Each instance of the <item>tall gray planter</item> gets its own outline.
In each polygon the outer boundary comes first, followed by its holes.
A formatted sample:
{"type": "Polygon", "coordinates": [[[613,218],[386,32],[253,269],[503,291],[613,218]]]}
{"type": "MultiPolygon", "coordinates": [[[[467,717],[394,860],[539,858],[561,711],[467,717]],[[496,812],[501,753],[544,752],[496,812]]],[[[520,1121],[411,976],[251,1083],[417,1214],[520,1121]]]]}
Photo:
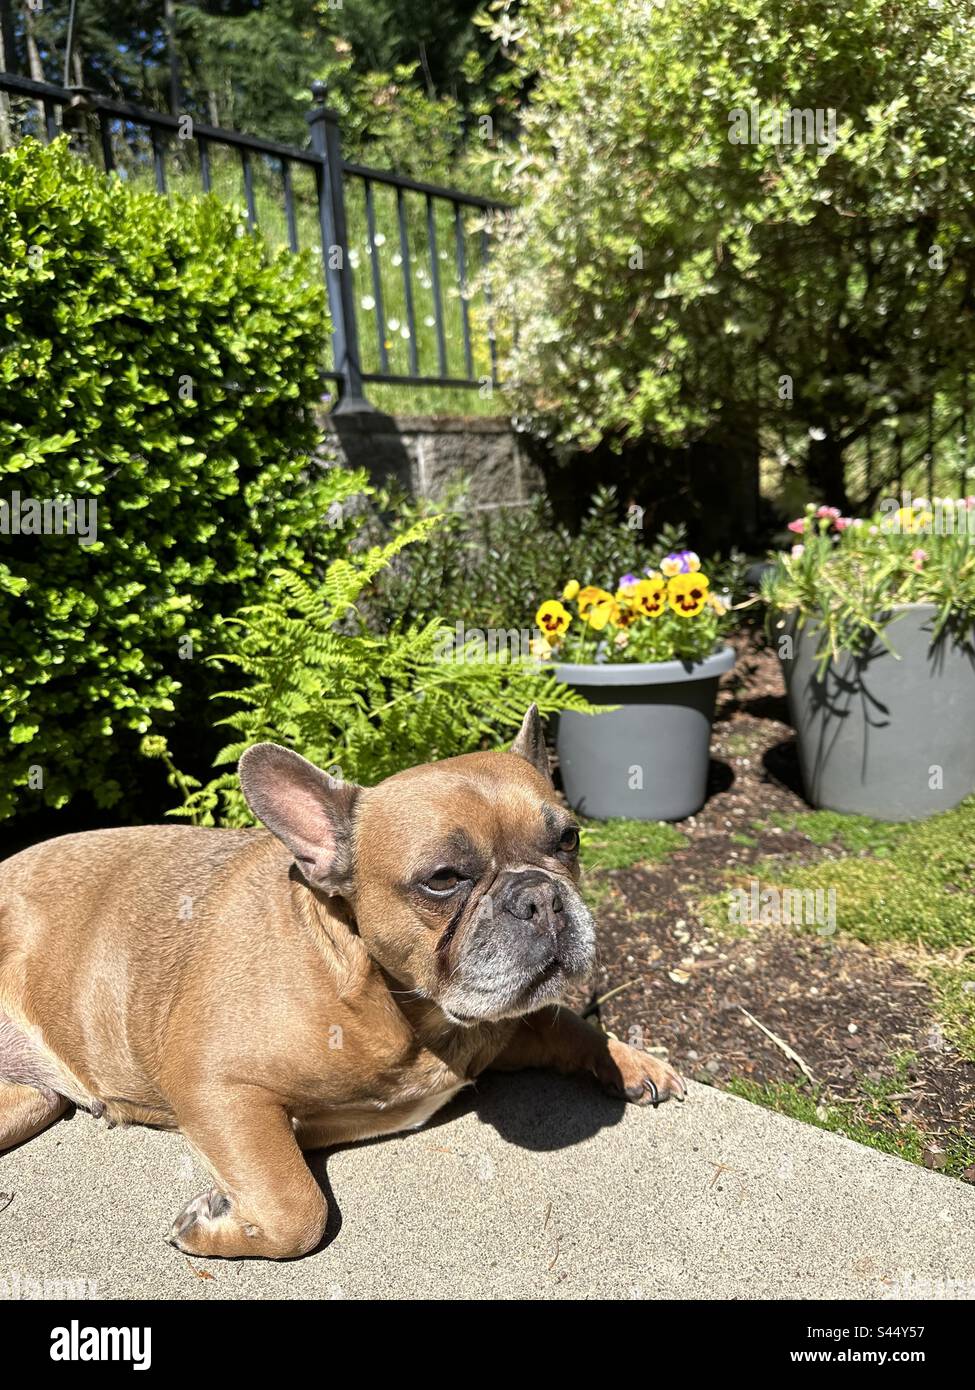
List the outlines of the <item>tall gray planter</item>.
{"type": "Polygon", "coordinates": [[[557,663],[554,668],[557,679],[579,690],[591,703],[620,706],[614,710],[592,716],[569,711],[559,714],[556,739],[564,790],[571,806],[581,814],[599,819],[622,817],[647,820],[679,820],[699,810],[706,797],[711,729],[719,676],[733,667],[736,653],[727,645],[696,664],[681,662],[576,665],[557,663]]]}
{"type": "Polygon", "coordinates": [[[975,656],[970,642],[962,645],[946,637],[931,646],[936,609],[927,603],[897,606],[883,632],[899,659],[877,639],[862,656],[844,653],[827,667],[821,680],[817,675],[815,654],[821,631],[810,623],[800,632],[786,628],[794,643],[794,656],[782,658],[791,721],[797,732],[799,758],[806,797],[817,807],[892,821],[912,821],[952,808],[975,790],[975,656]]]}

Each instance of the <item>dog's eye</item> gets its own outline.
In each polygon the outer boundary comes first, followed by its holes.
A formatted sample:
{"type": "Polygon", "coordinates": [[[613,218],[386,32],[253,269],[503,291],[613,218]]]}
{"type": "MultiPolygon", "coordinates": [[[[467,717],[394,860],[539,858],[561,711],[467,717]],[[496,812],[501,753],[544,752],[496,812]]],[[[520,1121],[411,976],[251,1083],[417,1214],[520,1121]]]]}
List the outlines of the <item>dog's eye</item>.
{"type": "Polygon", "coordinates": [[[559,842],[559,851],[566,853],[574,853],[578,850],[580,842],[580,837],[578,829],[574,827],[568,827],[563,832],[559,842]]]}
{"type": "Polygon", "coordinates": [[[459,871],[446,867],[439,870],[425,881],[424,885],[430,892],[438,894],[447,894],[452,892],[464,882],[466,881],[464,877],[459,871]]]}

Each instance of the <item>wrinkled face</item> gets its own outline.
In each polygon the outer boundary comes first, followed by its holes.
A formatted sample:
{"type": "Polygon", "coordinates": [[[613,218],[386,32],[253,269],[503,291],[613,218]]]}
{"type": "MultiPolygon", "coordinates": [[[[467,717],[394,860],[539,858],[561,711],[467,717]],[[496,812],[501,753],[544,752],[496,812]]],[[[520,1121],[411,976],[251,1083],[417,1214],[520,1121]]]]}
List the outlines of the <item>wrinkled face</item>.
{"type": "Polygon", "coordinates": [[[516,1016],[558,999],[569,982],[588,973],[594,958],[594,923],[577,890],[579,834],[572,814],[558,803],[550,783],[525,760],[511,753],[478,753],[403,772],[365,793],[357,816],[355,910],[359,931],[372,955],[405,991],[436,1001],[450,1021],[464,1025],[516,1016]]]}

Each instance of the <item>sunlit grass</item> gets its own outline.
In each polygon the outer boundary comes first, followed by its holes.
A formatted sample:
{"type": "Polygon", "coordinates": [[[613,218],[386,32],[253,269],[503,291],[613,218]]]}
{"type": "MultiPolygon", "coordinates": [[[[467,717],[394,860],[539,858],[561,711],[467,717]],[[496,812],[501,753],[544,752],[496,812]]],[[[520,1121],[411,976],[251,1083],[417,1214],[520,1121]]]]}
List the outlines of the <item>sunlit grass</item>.
{"type": "MultiPolygon", "coordinates": [[[[812,1088],[804,1083],[758,1083],[750,1079],[734,1078],[729,1081],[728,1090],[742,1098],[798,1120],[846,1137],[856,1142],[917,1164],[922,1163],[927,1140],[925,1135],[915,1124],[907,1122],[901,1117],[897,1098],[907,1084],[911,1054],[901,1054],[894,1059],[894,1075],[879,1082],[863,1081],[861,1093],[853,1106],[837,1104],[819,1088],[812,1088]]],[[[975,1163],[975,1140],[959,1126],[939,1139],[945,1150],[944,1174],[959,1177],[975,1163]]]]}
{"type": "MultiPolygon", "coordinates": [[[[436,259],[429,244],[426,198],[405,190],[402,196],[406,227],[406,256],[401,240],[396,189],[378,184],[373,186],[375,242],[369,235],[364,181],[354,177],[346,179],[346,217],[361,361],[365,373],[472,378],[480,384],[474,388],[366,384],[366,394],[378,408],[396,414],[504,415],[503,394],[491,386],[490,311],[477,279],[483,267],[482,212],[464,207],[458,224],[451,204],[439,198],[432,201],[436,259]],[[443,334],[443,358],[438,338],[435,272],[439,281],[443,334]],[[466,303],[470,356],[465,352],[464,310],[466,303]],[[412,295],[413,320],[410,324],[408,293],[412,295]]],[[[250,156],[255,220],[260,232],[275,249],[290,244],[281,162],[269,156],[250,156]]],[[[156,189],[152,146],[147,133],[115,122],[110,127],[116,172],[136,189],[156,189]]],[[[299,249],[308,249],[321,264],[321,234],[314,168],[294,162],[291,167],[295,235],[299,249]]],[[[167,192],[201,197],[203,181],[196,140],[169,138],[163,142],[167,192]]],[[[239,209],[243,223],[247,218],[244,174],[239,152],[226,146],[209,145],[209,165],[211,194],[239,209]]],[[[94,141],[94,155],[100,163],[100,146],[94,141]]]]}
{"type": "Polygon", "coordinates": [[[587,873],[597,873],[660,862],[672,852],[689,844],[688,837],[669,823],[637,820],[615,819],[615,820],[583,822],[581,858],[587,873]]]}

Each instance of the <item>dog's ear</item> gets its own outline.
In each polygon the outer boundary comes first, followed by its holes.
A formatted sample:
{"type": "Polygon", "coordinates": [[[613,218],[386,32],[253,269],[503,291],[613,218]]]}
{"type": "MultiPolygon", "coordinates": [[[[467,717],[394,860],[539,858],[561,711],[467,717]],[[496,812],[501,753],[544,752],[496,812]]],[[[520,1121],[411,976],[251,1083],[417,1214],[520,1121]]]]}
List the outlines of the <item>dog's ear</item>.
{"type": "Polygon", "coordinates": [[[512,752],[522,757],[534,766],[548,781],[552,780],[542,727],[537,705],[533,703],[527,711],[519,731],[511,747],[512,752]]]}
{"type": "Polygon", "coordinates": [[[238,771],[243,794],[252,812],[292,853],[306,881],[328,894],[348,893],[353,879],[352,823],[360,787],[333,778],[290,749],[271,743],[261,743],[248,748],[240,760],[238,771]]]}

